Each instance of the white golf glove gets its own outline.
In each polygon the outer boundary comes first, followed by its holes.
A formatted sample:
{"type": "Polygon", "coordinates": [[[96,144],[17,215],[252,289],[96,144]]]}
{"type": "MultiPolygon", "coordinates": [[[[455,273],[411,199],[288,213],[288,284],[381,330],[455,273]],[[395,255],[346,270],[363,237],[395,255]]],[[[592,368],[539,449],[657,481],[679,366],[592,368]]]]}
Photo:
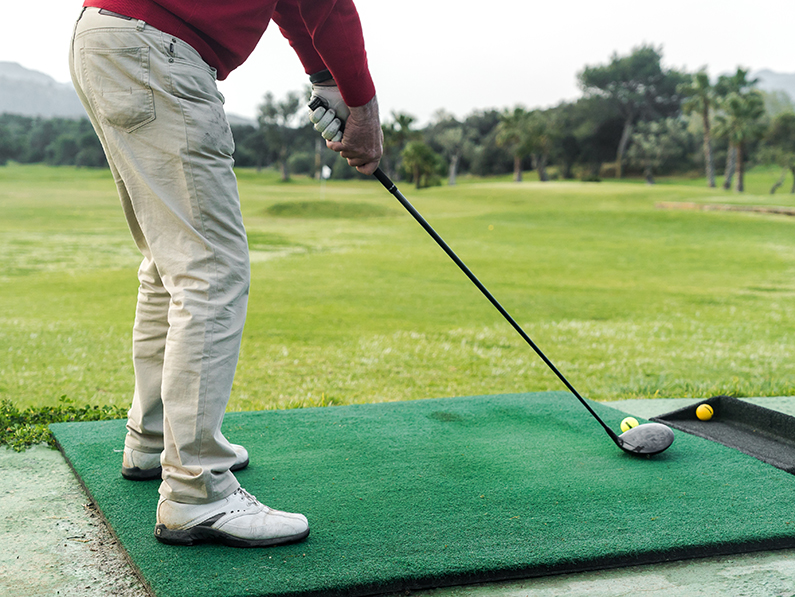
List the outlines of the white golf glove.
{"type": "Polygon", "coordinates": [[[328,141],[339,142],[342,138],[342,132],[344,128],[344,123],[351,112],[345,103],[337,86],[313,85],[309,106],[310,112],[310,119],[317,131],[328,141]]]}

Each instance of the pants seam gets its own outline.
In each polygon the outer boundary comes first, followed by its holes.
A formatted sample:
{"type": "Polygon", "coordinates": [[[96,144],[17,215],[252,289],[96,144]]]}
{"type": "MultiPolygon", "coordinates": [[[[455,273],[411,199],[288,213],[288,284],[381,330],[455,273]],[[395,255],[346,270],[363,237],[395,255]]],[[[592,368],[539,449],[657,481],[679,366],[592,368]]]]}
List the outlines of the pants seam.
{"type": "MultiPolygon", "coordinates": [[[[197,426],[200,431],[199,436],[198,465],[202,466],[203,461],[202,457],[205,435],[204,421],[209,385],[206,378],[210,375],[209,367],[204,364],[211,362],[214,348],[214,344],[217,310],[212,299],[218,284],[218,258],[215,247],[208,242],[208,236],[204,220],[204,213],[201,206],[195,178],[193,160],[189,156],[185,164],[189,170],[192,204],[195,200],[196,220],[200,227],[202,241],[206,249],[210,252],[213,269],[211,279],[208,283],[208,291],[207,304],[210,308],[205,326],[205,346],[202,352],[202,361],[200,381],[200,385],[203,389],[198,410],[201,413],[197,419],[197,426]]],[[[186,156],[191,155],[190,139],[187,128],[187,115],[185,111],[183,98],[173,95],[173,88],[171,93],[176,99],[180,107],[185,137],[186,156]]],[[[173,75],[169,68],[169,78],[173,80],[173,75]]]]}

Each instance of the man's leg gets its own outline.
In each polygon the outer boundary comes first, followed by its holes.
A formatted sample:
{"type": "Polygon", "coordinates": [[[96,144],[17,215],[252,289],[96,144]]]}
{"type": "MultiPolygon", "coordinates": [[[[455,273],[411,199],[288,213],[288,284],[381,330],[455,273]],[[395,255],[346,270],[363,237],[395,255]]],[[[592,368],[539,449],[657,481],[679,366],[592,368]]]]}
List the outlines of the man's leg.
{"type": "Polygon", "coordinates": [[[133,361],[135,376],[135,389],[132,404],[128,416],[125,459],[123,473],[129,478],[150,478],[160,477],[160,455],[164,448],[163,429],[164,414],[161,393],[166,342],[169,328],[168,315],[171,297],[163,285],[155,263],[151,258],[144,258],[138,271],[139,285],[135,321],[133,329],[133,361]],[[135,453],[143,453],[144,457],[134,458],[135,453]],[[140,460],[146,460],[145,466],[140,460]]]}
{"type": "Polygon", "coordinates": [[[148,254],[142,265],[136,332],[137,397],[131,412],[131,441],[153,451],[158,447],[144,440],[150,433],[145,420],[155,418],[158,389],[163,403],[164,468],[161,495],[183,503],[208,503],[231,495],[239,486],[229,470],[235,460],[235,453],[220,431],[238,357],[248,291],[247,245],[232,166],[233,144],[212,70],[187,45],[140,22],[99,15],[95,9],[87,9],[76,31],[73,66],[76,82],[102,134],[105,150],[121,180],[122,202],[134,235],[142,234],[148,254]],[[168,295],[167,333],[161,316],[168,295]],[[162,350],[162,384],[155,383],[162,350]]]}
{"type": "Polygon", "coordinates": [[[186,545],[208,541],[248,547],[282,544],[302,540],[310,533],[305,516],[269,509],[241,488],[229,469],[235,465],[236,452],[219,431],[238,359],[249,284],[248,254],[232,162],[233,142],[212,71],[189,46],[140,22],[101,14],[97,9],[85,9],[76,27],[71,57],[72,78],[107,154],[132,233],[145,258],[139,271],[140,287],[135,332],[136,395],[130,413],[127,443],[157,448],[158,370],[163,414],[163,475],[155,535],[161,542],[186,545]]]}
{"type": "Polygon", "coordinates": [[[128,433],[126,447],[145,453],[159,455],[163,449],[163,411],[161,397],[163,358],[168,327],[167,317],[170,300],[170,296],[163,286],[144,236],[136,219],[131,200],[118,169],[112,159],[99,118],[79,85],[75,65],[74,55],[70,51],[70,69],[77,93],[101,142],[117,187],[127,222],[134,240],[140,252],[145,256],[138,273],[140,283],[133,335],[133,359],[135,375],[135,389],[132,406],[128,414],[128,433]]]}

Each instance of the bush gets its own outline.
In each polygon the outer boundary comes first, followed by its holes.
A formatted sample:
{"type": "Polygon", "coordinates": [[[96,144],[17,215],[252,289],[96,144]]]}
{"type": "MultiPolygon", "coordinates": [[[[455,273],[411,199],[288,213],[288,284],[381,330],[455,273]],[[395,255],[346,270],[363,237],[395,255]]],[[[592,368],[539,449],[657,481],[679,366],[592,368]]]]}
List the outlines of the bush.
{"type": "Polygon", "coordinates": [[[16,451],[22,451],[33,445],[45,443],[55,448],[55,440],[48,427],[49,423],[64,422],[92,421],[119,419],[126,418],[127,412],[125,408],[114,406],[90,406],[78,407],[63,395],[59,400],[58,406],[37,408],[31,407],[23,411],[18,410],[11,401],[7,400],[0,401],[0,446],[5,445],[16,451]]]}
{"type": "Polygon", "coordinates": [[[338,154],[336,154],[336,158],[331,166],[332,172],[331,178],[334,180],[349,180],[354,178],[358,175],[356,169],[350,166],[345,158],[343,158],[338,154]]]}
{"type": "Polygon", "coordinates": [[[311,175],[314,173],[315,165],[315,154],[308,152],[297,152],[288,159],[288,163],[291,173],[311,175]]]}

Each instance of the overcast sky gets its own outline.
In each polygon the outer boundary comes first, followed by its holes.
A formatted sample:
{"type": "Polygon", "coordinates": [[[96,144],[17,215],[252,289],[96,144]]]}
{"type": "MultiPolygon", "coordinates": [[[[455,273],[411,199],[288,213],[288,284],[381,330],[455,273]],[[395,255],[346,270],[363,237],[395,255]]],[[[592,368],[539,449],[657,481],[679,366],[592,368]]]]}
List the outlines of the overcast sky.
{"type": "MultiPolygon", "coordinates": [[[[795,73],[791,26],[795,16],[794,0],[669,0],[650,2],[621,0],[544,2],[529,0],[492,0],[488,2],[453,2],[449,0],[357,0],[357,5],[362,19],[371,70],[377,86],[383,120],[393,111],[408,112],[424,123],[441,107],[461,118],[475,109],[503,108],[521,104],[531,108],[549,106],[580,95],[575,76],[584,66],[608,62],[613,53],[626,54],[643,43],[663,47],[664,65],[694,71],[706,65],[713,76],[742,66],[755,70],[766,68],[784,73],[795,73]]],[[[38,0],[34,2],[5,2],[0,33],[0,61],[10,61],[47,73],[63,83],[69,80],[66,54],[73,24],[81,6],[80,0],[38,0]]],[[[291,90],[300,91],[307,82],[302,67],[275,26],[270,27],[248,62],[219,84],[229,112],[253,118],[263,95],[270,90],[279,98],[291,90]]]]}

